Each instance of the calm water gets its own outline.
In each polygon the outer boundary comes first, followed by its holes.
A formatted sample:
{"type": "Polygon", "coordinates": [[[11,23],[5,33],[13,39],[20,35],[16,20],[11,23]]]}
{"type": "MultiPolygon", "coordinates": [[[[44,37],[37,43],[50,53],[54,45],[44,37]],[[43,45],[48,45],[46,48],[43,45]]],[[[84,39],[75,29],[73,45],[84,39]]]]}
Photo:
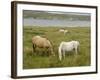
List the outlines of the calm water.
{"type": "Polygon", "coordinates": [[[51,20],[45,19],[40,19],[28,18],[24,18],[24,26],[56,26],[60,27],[58,26],[62,27],[60,26],[64,27],[62,26],[66,27],[64,26],[69,27],[74,27],[79,26],[83,27],[86,26],[90,26],[91,22],[90,21],[86,21],[72,20],[74,21],[68,20],[59,20],[55,19],[51,20]]]}

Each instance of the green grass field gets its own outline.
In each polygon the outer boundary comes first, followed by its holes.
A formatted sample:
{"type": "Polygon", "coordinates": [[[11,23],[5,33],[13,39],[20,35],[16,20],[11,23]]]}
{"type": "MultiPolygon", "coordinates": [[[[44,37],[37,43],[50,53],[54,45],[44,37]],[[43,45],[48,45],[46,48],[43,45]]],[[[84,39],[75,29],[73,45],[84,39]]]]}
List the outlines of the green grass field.
{"type": "Polygon", "coordinates": [[[26,26],[28,27],[24,27],[23,32],[23,49],[24,47],[23,52],[23,69],[41,68],[46,68],[63,67],[68,67],[85,66],[89,66],[91,64],[90,57],[91,56],[90,51],[91,46],[90,43],[90,27],[66,27],[65,29],[69,30],[69,34],[68,32],[65,36],[64,34],[59,32],[60,27],[37,27],[39,26],[30,27],[26,26]],[[52,42],[54,50],[56,56],[40,55],[39,53],[43,52],[42,50],[38,49],[39,51],[40,52],[35,55],[31,53],[33,53],[32,50],[32,36],[36,36],[35,35],[45,36],[52,42]],[[58,47],[61,41],[70,41],[72,40],[78,40],[80,43],[80,50],[78,54],[79,55],[74,55],[73,52],[68,52],[70,53],[72,54],[66,54],[65,60],[64,58],[62,61],[59,61],[58,56],[58,47]]]}

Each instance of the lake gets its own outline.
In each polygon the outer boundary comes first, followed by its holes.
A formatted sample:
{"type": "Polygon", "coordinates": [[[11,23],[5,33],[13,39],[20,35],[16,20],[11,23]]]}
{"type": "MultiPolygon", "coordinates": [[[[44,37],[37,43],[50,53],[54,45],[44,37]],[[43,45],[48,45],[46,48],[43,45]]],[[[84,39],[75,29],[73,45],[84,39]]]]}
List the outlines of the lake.
{"type": "Polygon", "coordinates": [[[64,20],[52,19],[53,20],[45,19],[40,19],[28,18],[24,18],[23,21],[23,25],[26,26],[52,26],[65,27],[75,27],[79,26],[82,27],[86,27],[87,25],[87,27],[91,25],[91,21],[87,21],[83,20],[85,21],[77,20],[66,20],[68,19],[64,20]]]}

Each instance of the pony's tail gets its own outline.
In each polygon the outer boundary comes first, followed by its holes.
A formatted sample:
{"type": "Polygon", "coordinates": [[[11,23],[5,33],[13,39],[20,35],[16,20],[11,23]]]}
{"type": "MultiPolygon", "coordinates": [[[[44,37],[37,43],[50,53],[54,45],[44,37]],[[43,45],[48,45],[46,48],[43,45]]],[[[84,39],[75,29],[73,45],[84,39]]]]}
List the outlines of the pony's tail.
{"type": "Polygon", "coordinates": [[[61,61],[62,59],[61,47],[63,45],[60,45],[58,51],[59,60],[61,61]]]}

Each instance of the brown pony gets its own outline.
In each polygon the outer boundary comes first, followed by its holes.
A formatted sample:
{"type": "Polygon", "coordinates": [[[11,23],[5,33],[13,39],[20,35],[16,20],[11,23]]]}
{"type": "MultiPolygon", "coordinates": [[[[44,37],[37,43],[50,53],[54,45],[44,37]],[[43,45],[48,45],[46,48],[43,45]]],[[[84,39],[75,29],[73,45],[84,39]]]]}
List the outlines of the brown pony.
{"type": "Polygon", "coordinates": [[[51,52],[52,55],[54,55],[53,49],[50,41],[46,38],[44,38],[40,36],[35,36],[32,38],[33,50],[35,53],[36,51],[37,46],[38,48],[47,49],[51,52]]]}

